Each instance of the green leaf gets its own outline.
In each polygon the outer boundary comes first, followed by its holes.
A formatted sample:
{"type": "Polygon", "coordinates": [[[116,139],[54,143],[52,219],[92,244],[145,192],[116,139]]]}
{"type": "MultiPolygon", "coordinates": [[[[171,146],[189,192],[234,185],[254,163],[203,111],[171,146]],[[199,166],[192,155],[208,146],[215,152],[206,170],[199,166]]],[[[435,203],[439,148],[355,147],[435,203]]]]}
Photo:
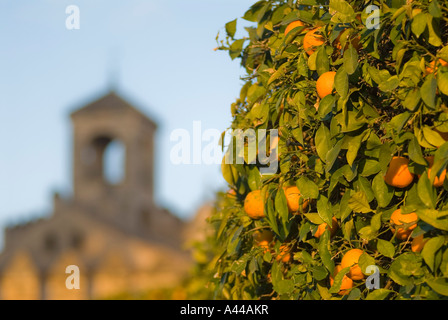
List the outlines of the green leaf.
{"type": "Polygon", "coordinates": [[[355,48],[350,44],[348,48],[344,53],[343,58],[344,68],[347,74],[351,75],[355,72],[358,66],[358,54],[355,48]]]}
{"type": "Polygon", "coordinates": [[[442,16],[442,11],[439,4],[437,0],[432,0],[429,5],[428,7],[428,11],[433,17],[437,18],[441,18],[442,16]]]}
{"type": "Polygon", "coordinates": [[[329,209],[328,199],[324,195],[320,194],[316,204],[318,213],[324,222],[325,221],[328,225],[332,225],[332,220],[333,214],[330,208],[329,209]]]}
{"type": "Polygon", "coordinates": [[[347,300],[358,300],[360,299],[362,294],[360,289],[355,287],[356,288],[352,288],[347,298],[347,300]]]}
{"type": "Polygon", "coordinates": [[[355,212],[363,213],[367,213],[372,211],[368,202],[367,196],[366,196],[365,192],[359,191],[358,191],[350,197],[350,199],[348,203],[349,207],[355,212]]]}
{"type": "Polygon", "coordinates": [[[341,67],[337,70],[334,81],[334,85],[335,89],[339,95],[343,98],[347,96],[349,88],[349,84],[348,77],[347,73],[343,67],[341,67]]]}
{"type": "Polygon", "coordinates": [[[448,46],[444,46],[438,53],[438,56],[442,59],[446,61],[448,61],[448,46]]]}
{"type": "Polygon", "coordinates": [[[391,258],[393,258],[395,253],[395,248],[393,244],[391,242],[380,239],[378,239],[377,242],[377,248],[380,253],[385,256],[391,258]]]}
{"type": "Polygon", "coordinates": [[[333,284],[330,289],[329,292],[334,294],[339,292],[341,287],[344,276],[349,272],[350,268],[351,267],[347,267],[342,269],[338,272],[334,278],[334,280],[333,284]]]}
{"type": "Polygon", "coordinates": [[[278,212],[282,222],[286,223],[289,219],[289,214],[286,197],[284,193],[283,189],[278,189],[275,198],[275,208],[277,212],[278,212]]]}
{"type": "Polygon", "coordinates": [[[367,295],[366,300],[383,300],[387,298],[390,294],[394,292],[394,291],[387,289],[381,289],[381,288],[371,292],[367,295]]]}
{"type": "Polygon", "coordinates": [[[325,222],[324,221],[321,217],[320,217],[318,213],[304,213],[305,216],[308,220],[314,224],[319,225],[325,222]]]}
{"type": "Polygon", "coordinates": [[[258,168],[255,166],[253,166],[253,167],[249,169],[248,183],[251,190],[259,190],[261,187],[261,175],[258,168]]]}
{"type": "Polygon", "coordinates": [[[420,219],[436,228],[441,230],[448,231],[448,211],[440,211],[432,209],[420,209],[416,211],[416,213],[420,219]]]}
{"type": "Polygon", "coordinates": [[[318,50],[317,49],[316,64],[316,70],[319,75],[321,75],[326,72],[329,71],[330,65],[329,57],[328,56],[326,52],[325,46],[320,46],[318,50]]]}
{"type": "Polygon", "coordinates": [[[424,157],[420,146],[417,139],[416,140],[415,136],[409,141],[408,150],[408,151],[410,159],[419,164],[422,165],[426,166],[428,164],[427,163],[424,157]]]}
{"type": "Polygon", "coordinates": [[[435,256],[437,251],[441,248],[445,241],[445,237],[443,236],[437,236],[439,237],[432,238],[427,241],[421,253],[422,256],[425,261],[425,263],[429,266],[432,271],[435,271],[435,256]]]}
{"type": "Polygon", "coordinates": [[[439,70],[437,74],[437,84],[439,89],[444,95],[448,95],[448,72],[444,72],[440,70],[439,70]]]}
{"type": "Polygon", "coordinates": [[[236,31],[237,23],[237,19],[234,20],[229,22],[225,25],[225,27],[227,35],[233,39],[236,31]]]}
{"type": "Polygon", "coordinates": [[[328,272],[324,266],[316,266],[312,268],[313,276],[317,281],[321,281],[327,277],[328,273],[328,272]]]}
{"type": "Polygon", "coordinates": [[[427,174],[423,174],[418,181],[417,187],[418,189],[418,193],[421,200],[428,208],[434,209],[435,207],[435,197],[434,190],[433,186],[430,181],[427,174]]]}
{"type": "Polygon", "coordinates": [[[427,18],[425,14],[421,13],[419,13],[414,17],[412,21],[411,28],[412,32],[418,37],[425,31],[427,24],[427,18]]]}
{"type": "Polygon", "coordinates": [[[229,54],[232,60],[240,56],[241,52],[242,52],[245,39],[237,39],[239,40],[235,40],[230,46],[229,50],[229,54]]]}
{"type": "Polygon", "coordinates": [[[315,138],[316,144],[316,150],[320,158],[325,163],[327,154],[331,147],[330,136],[330,132],[328,128],[322,123],[318,130],[317,130],[315,138]]]}
{"type": "Polygon", "coordinates": [[[306,177],[303,176],[297,180],[296,184],[302,195],[306,198],[317,199],[319,195],[319,189],[317,185],[306,177]]]}
{"type": "Polygon", "coordinates": [[[268,81],[268,85],[272,84],[271,83],[284,76],[286,71],[286,66],[287,68],[288,63],[285,63],[279,67],[271,76],[268,81]]]}
{"type": "Polygon", "coordinates": [[[365,226],[358,231],[358,233],[361,238],[362,239],[368,241],[372,240],[376,238],[378,234],[377,231],[373,230],[374,229],[370,226],[365,226]]]}
{"type": "Polygon", "coordinates": [[[366,253],[365,252],[359,257],[358,264],[360,268],[364,275],[369,266],[375,265],[375,259],[366,253]]]}
{"type": "Polygon", "coordinates": [[[436,132],[427,126],[424,126],[422,129],[424,138],[431,144],[436,147],[439,147],[446,143],[446,142],[440,135],[440,134],[436,132]]]}
{"type": "Polygon", "coordinates": [[[379,83],[379,85],[378,86],[381,91],[385,92],[389,92],[395,90],[398,86],[400,81],[396,75],[395,75],[393,76],[392,76],[383,82],[379,83]]]}
{"type": "Polygon", "coordinates": [[[411,111],[415,111],[421,99],[420,90],[417,88],[414,89],[409,91],[404,101],[402,101],[403,106],[407,108],[407,109],[411,111]]]}
{"type": "Polygon", "coordinates": [[[428,30],[429,30],[429,37],[428,42],[432,45],[436,47],[438,47],[442,45],[442,43],[440,33],[440,28],[439,24],[435,18],[429,13],[426,13],[428,30]]]}
{"type": "Polygon", "coordinates": [[[335,105],[335,99],[334,95],[326,95],[319,103],[318,114],[321,119],[325,118],[327,114],[331,113],[335,105]]]}
{"type": "Polygon", "coordinates": [[[335,12],[331,18],[331,22],[349,23],[353,21],[355,17],[355,14],[353,9],[350,4],[343,0],[330,0],[330,10],[335,12]]]}
{"type": "Polygon", "coordinates": [[[331,255],[329,249],[330,238],[330,234],[329,230],[326,230],[322,235],[320,238],[318,245],[318,251],[324,265],[330,273],[331,274],[333,273],[334,267],[334,261],[331,259],[331,255]]]}
{"type": "Polygon", "coordinates": [[[334,147],[329,150],[327,154],[326,161],[326,171],[329,172],[332,168],[338,156],[340,155],[342,140],[339,140],[334,147]]]}
{"type": "Polygon", "coordinates": [[[394,281],[400,285],[404,286],[422,282],[425,274],[425,271],[423,267],[423,261],[421,255],[411,252],[406,252],[396,258],[392,263],[388,272],[388,274],[391,278],[394,281]]]}
{"type": "Polygon", "coordinates": [[[426,282],[431,288],[439,294],[446,296],[448,296],[448,279],[446,278],[434,278],[432,279],[428,279],[426,282]]]}
{"type": "Polygon", "coordinates": [[[361,143],[364,136],[363,134],[352,137],[348,140],[348,147],[346,155],[347,161],[350,166],[352,166],[354,161],[356,158],[358,154],[359,148],[361,147],[361,143]]]}
{"type": "Polygon", "coordinates": [[[341,201],[340,202],[341,220],[342,221],[343,221],[349,216],[352,211],[348,205],[348,204],[350,197],[350,190],[347,190],[342,197],[341,201]]]}
{"type": "Polygon", "coordinates": [[[382,173],[378,173],[375,177],[372,182],[372,188],[379,206],[384,208],[385,207],[389,204],[392,199],[394,194],[393,189],[393,188],[385,183],[382,173]]]}
{"type": "Polygon", "coordinates": [[[231,186],[235,186],[238,179],[238,172],[235,167],[230,164],[226,164],[225,161],[225,157],[223,157],[221,168],[222,174],[227,183],[231,186]]]}

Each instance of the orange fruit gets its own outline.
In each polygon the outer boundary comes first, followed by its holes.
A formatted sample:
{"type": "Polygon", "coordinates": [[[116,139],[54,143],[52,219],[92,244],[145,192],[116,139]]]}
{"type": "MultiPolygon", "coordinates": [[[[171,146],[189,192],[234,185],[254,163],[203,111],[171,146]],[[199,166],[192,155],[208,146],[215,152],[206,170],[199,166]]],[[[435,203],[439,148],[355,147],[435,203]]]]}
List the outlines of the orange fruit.
{"type": "Polygon", "coordinates": [[[254,241],[256,246],[263,248],[265,253],[268,252],[273,244],[272,242],[274,238],[274,234],[269,230],[265,229],[261,230],[256,230],[253,234],[254,241]]]}
{"type": "Polygon", "coordinates": [[[418,14],[422,12],[422,9],[418,8],[414,8],[413,10],[412,8],[412,15],[411,13],[412,18],[413,18],[418,14]]]}
{"type": "Polygon", "coordinates": [[[270,246],[271,246],[269,242],[265,240],[264,241],[260,241],[257,245],[258,246],[262,248],[263,248],[263,252],[265,253],[270,251],[270,246]]]}
{"type": "Polygon", "coordinates": [[[295,28],[305,26],[305,25],[302,21],[298,20],[297,21],[291,22],[287,27],[285,30],[285,36],[291,31],[295,28]]]}
{"type": "Polygon", "coordinates": [[[336,218],[334,216],[332,219],[332,225],[330,228],[327,223],[323,223],[319,225],[317,230],[315,234],[314,233],[314,237],[319,238],[323,234],[326,229],[329,229],[331,236],[334,236],[338,228],[338,223],[336,218]]]}
{"type": "Polygon", "coordinates": [[[300,208],[299,203],[302,196],[299,190],[296,186],[291,186],[293,187],[288,187],[284,188],[284,192],[286,197],[288,209],[289,209],[289,212],[295,213],[299,211],[305,211],[308,206],[309,201],[308,200],[304,200],[302,206],[302,208],[300,208]]]}
{"type": "MultiPolygon", "coordinates": [[[[446,177],[446,169],[444,169],[440,175],[435,177],[433,185],[436,187],[441,187],[443,184],[446,177]]],[[[430,176],[431,172],[431,168],[434,162],[434,156],[430,156],[425,158],[428,162],[429,164],[428,175],[428,179],[430,176]]]]}
{"type": "Polygon", "coordinates": [[[244,209],[246,213],[250,218],[255,219],[260,219],[264,217],[265,217],[264,208],[264,202],[261,196],[261,190],[254,190],[249,193],[246,197],[244,203],[244,209]]]}
{"type": "Polygon", "coordinates": [[[391,161],[385,176],[384,177],[385,182],[390,185],[394,187],[400,188],[404,188],[411,184],[413,180],[414,176],[409,170],[408,165],[410,160],[404,157],[395,156],[391,161]]]}
{"type": "MultiPolygon", "coordinates": [[[[348,294],[350,290],[353,286],[353,280],[348,277],[346,276],[348,275],[344,275],[341,285],[340,289],[341,290],[337,293],[342,296],[348,294]]],[[[334,279],[339,272],[343,269],[341,265],[337,265],[334,270],[333,274],[330,277],[330,284],[332,287],[334,283],[334,279]]]]}
{"type": "MultiPolygon", "coordinates": [[[[434,71],[437,71],[438,67],[435,66],[435,60],[434,60],[430,62],[428,67],[426,67],[425,72],[426,70],[425,75],[427,75],[431,73],[434,73],[434,71]]],[[[447,67],[448,66],[448,62],[442,59],[438,59],[438,63],[443,67],[447,67]]]]}
{"type": "Polygon", "coordinates": [[[414,252],[421,252],[424,246],[429,239],[425,239],[423,234],[416,237],[412,240],[411,246],[411,250],[414,252]]]}
{"type": "Polygon", "coordinates": [[[312,55],[315,51],[317,47],[323,44],[324,44],[324,37],[319,34],[315,34],[322,28],[316,28],[307,32],[304,37],[303,42],[303,47],[305,51],[308,55],[312,55]]]}
{"type": "Polygon", "coordinates": [[[328,95],[331,94],[334,88],[334,79],[336,74],[337,73],[333,71],[329,71],[324,73],[317,79],[316,86],[317,92],[320,98],[323,98],[328,95]]]}
{"type": "Polygon", "coordinates": [[[282,261],[283,263],[287,263],[291,260],[291,256],[292,256],[287,245],[281,245],[279,249],[280,252],[279,253],[276,258],[277,261],[282,261]]]}
{"type": "Polygon", "coordinates": [[[341,263],[342,269],[347,267],[351,267],[350,268],[348,275],[352,280],[360,280],[364,278],[364,274],[363,274],[361,269],[358,264],[359,257],[363,254],[363,251],[359,249],[352,249],[348,251],[347,251],[343,257],[341,261],[341,263]]]}
{"type": "Polygon", "coordinates": [[[418,217],[415,212],[407,214],[402,214],[401,209],[397,209],[392,213],[390,221],[391,227],[392,232],[396,233],[396,237],[401,240],[404,240],[408,238],[417,225],[418,217]],[[404,227],[403,224],[412,224],[407,228],[404,227]]]}

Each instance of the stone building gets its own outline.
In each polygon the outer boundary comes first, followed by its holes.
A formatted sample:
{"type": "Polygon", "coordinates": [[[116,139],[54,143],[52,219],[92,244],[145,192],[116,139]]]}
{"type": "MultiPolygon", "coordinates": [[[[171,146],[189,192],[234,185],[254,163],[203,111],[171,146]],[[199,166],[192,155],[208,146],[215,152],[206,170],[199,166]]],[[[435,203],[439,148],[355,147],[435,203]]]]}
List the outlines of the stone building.
{"type": "Polygon", "coordinates": [[[133,292],[176,285],[187,273],[191,265],[189,254],[183,250],[183,222],[166,210],[159,208],[153,198],[154,184],[154,136],[156,124],[113,91],[71,114],[73,129],[73,195],[67,199],[55,194],[52,213],[49,217],[5,229],[4,249],[0,256],[0,298],[5,299],[102,299],[124,292],[133,292]],[[104,155],[107,148],[113,141],[119,141],[125,147],[124,178],[118,183],[109,183],[104,175],[104,155]],[[66,268],[69,264],[78,266],[80,273],[80,289],[66,289],[66,268]]]}

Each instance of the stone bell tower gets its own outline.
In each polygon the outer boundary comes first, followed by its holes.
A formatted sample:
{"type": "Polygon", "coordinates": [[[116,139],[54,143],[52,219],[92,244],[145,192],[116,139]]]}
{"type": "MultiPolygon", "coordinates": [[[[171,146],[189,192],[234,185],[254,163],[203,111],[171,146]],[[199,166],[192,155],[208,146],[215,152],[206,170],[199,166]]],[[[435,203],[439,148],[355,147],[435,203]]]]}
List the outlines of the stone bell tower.
{"type": "Polygon", "coordinates": [[[152,210],[153,204],[154,156],[154,136],[157,125],[150,119],[132,106],[112,90],[106,95],[71,114],[73,129],[73,182],[74,202],[80,205],[91,209],[110,221],[114,221],[131,229],[145,223],[149,219],[148,212],[152,210]],[[122,179],[114,184],[105,178],[105,151],[113,142],[119,142],[124,150],[124,165],[122,179]]]}

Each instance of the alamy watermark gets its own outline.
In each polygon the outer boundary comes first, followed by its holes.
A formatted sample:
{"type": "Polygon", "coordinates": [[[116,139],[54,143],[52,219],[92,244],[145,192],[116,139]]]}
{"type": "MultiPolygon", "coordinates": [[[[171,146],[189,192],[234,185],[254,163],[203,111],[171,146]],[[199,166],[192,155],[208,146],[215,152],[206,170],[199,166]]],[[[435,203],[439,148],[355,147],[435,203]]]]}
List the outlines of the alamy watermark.
{"type": "Polygon", "coordinates": [[[78,6],[74,5],[70,5],[66,7],[65,13],[68,15],[65,21],[65,25],[68,30],[76,30],[80,29],[80,10],[78,6]]]}
{"type": "Polygon", "coordinates": [[[218,129],[209,129],[202,131],[202,121],[194,121],[193,124],[192,136],[187,129],[177,129],[173,131],[170,136],[170,141],[175,144],[171,147],[170,156],[171,163],[177,165],[181,164],[188,165],[193,164],[218,165],[223,163],[228,164],[259,164],[261,174],[276,174],[278,167],[278,129],[247,129],[245,130],[239,129],[228,131],[223,135],[218,129]],[[222,149],[226,149],[225,155],[222,149]],[[222,148],[223,144],[227,148],[222,148]]]}
{"type": "Polygon", "coordinates": [[[66,274],[70,274],[66,279],[66,280],[65,284],[67,289],[71,290],[76,289],[80,289],[80,271],[78,266],[76,265],[69,265],[68,267],[67,265],[65,272],[66,274]]]}

